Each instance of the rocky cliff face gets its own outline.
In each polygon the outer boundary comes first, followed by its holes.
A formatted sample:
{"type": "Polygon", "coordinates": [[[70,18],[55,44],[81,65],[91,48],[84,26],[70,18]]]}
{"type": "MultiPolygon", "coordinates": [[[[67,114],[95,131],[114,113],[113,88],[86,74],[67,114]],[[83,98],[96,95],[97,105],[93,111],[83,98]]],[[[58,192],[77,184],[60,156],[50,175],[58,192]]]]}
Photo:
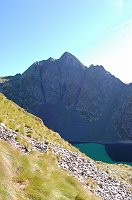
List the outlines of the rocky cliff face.
{"type": "Polygon", "coordinates": [[[132,84],[126,85],[118,79],[105,70],[103,66],[97,66],[91,65],[89,68],[83,65],[79,60],[69,53],[65,52],[60,59],[54,60],[52,57],[47,60],[36,62],[31,66],[20,76],[16,76],[3,83],[0,84],[0,91],[4,93],[8,97],[29,111],[41,117],[46,125],[50,128],[60,133],[61,136],[70,141],[75,142],[85,142],[89,141],[100,142],[108,142],[117,141],[132,140],[132,84]]]}

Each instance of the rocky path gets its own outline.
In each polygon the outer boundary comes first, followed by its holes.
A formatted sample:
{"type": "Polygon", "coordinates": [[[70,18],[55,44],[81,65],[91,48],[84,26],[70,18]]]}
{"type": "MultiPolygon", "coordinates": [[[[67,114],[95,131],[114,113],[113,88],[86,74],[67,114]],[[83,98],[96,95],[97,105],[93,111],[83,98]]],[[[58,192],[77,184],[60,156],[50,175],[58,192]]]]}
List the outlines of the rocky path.
{"type": "Polygon", "coordinates": [[[92,161],[90,161],[80,156],[79,154],[68,151],[62,148],[56,147],[53,148],[56,155],[60,154],[60,159],[58,162],[61,167],[66,170],[70,171],[70,174],[86,185],[87,185],[87,181],[89,178],[95,180],[93,181],[97,183],[97,187],[94,188],[94,189],[89,186],[87,186],[92,192],[96,194],[104,200],[119,200],[117,199],[124,200],[132,200],[132,192],[130,191],[130,187],[131,186],[122,184],[120,181],[114,179],[106,173],[97,169],[96,164],[96,162],[92,161]]]}
{"type": "Polygon", "coordinates": [[[132,187],[129,185],[125,185],[118,180],[114,179],[106,173],[105,172],[98,169],[97,169],[95,161],[89,160],[81,156],[78,153],[72,152],[52,143],[45,140],[44,142],[40,142],[34,139],[30,138],[26,136],[23,136],[11,130],[6,128],[4,124],[0,124],[0,139],[7,141],[22,152],[27,153],[29,152],[29,149],[25,148],[22,144],[16,141],[16,137],[18,136],[24,138],[22,139],[26,139],[33,149],[35,149],[43,153],[46,153],[49,149],[50,147],[54,153],[54,155],[58,157],[58,164],[62,169],[66,170],[69,174],[77,179],[91,191],[101,198],[103,200],[132,200],[132,193],[130,189],[132,187]],[[92,180],[95,184],[96,182],[95,187],[92,187],[92,185],[89,185],[89,180],[92,180]]]}

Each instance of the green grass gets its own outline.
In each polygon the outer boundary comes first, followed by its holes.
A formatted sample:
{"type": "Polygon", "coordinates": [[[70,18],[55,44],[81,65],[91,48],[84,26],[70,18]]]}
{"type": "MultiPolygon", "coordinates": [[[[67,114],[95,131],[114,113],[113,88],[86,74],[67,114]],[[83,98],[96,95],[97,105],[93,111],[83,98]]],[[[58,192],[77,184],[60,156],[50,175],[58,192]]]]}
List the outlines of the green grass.
{"type": "Polygon", "coordinates": [[[124,164],[108,164],[100,162],[98,162],[98,168],[101,170],[105,171],[114,178],[118,179],[125,184],[129,183],[132,187],[132,167],[128,165],[124,164]]]}
{"type": "MultiPolygon", "coordinates": [[[[89,191],[90,190],[84,188],[77,180],[70,176],[55,163],[57,163],[57,159],[50,150],[46,153],[43,154],[37,151],[32,151],[28,154],[23,154],[6,142],[0,140],[0,200],[95,200],[98,198],[89,191]]],[[[42,141],[46,139],[63,147],[67,149],[76,152],[80,152],[78,150],[67,142],[63,140],[60,136],[42,124],[40,119],[34,115],[30,114],[23,109],[18,106],[14,103],[6,99],[4,95],[0,94],[0,122],[3,122],[7,127],[14,130],[20,134],[29,136],[38,140],[42,141]]],[[[132,167],[124,165],[111,165],[105,164],[101,162],[97,162],[97,167],[102,170],[108,172],[113,177],[117,178],[125,183],[130,183],[132,186],[132,167]]],[[[16,140],[22,143],[26,147],[30,148],[28,141],[21,137],[17,136],[16,140]]],[[[88,179],[87,184],[94,188],[97,184],[93,182],[93,180],[88,179]]],[[[80,153],[80,155],[86,157],[84,158],[91,159],[84,155],[80,153]]]]}
{"type": "Polygon", "coordinates": [[[51,130],[41,123],[41,120],[37,117],[29,113],[11,101],[5,98],[5,96],[0,93],[0,122],[4,123],[7,127],[20,133],[21,134],[26,135],[30,137],[35,138],[38,140],[42,141],[46,139],[50,141],[65,147],[66,148],[70,150],[78,151],[76,148],[72,147],[69,143],[65,141],[57,134],[51,130]]]}
{"type": "MultiPolygon", "coordinates": [[[[85,189],[79,182],[69,175],[57,165],[57,159],[50,150],[46,153],[43,154],[37,151],[32,151],[28,154],[23,154],[6,142],[0,140],[0,199],[3,200],[96,200],[97,198],[89,191],[85,189]]],[[[2,122],[9,128],[14,130],[20,134],[35,138],[40,141],[46,139],[50,141],[65,147],[67,149],[74,151],[78,151],[76,148],[72,147],[69,143],[64,141],[59,135],[50,130],[42,124],[40,119],[28,113],[23,109],[18,106],[14,103],[8,100],[0,93],[0,122],[2,122]]],[[[16,140],[29,148],[28,143],[24,138],[17,136],[16,140]]]]}
{"type": "Polygon", "coordinates": [[[78,181],[67,175],[67,173],[57,166],[55,159],[50,151],[46,154],[42,154],[36,151],[32,152],[27,155],[22,154],[5,142],[0,140],[0,200],[17,200],[15,199],[25,200],[31,199],[32,200],[69,200],[67,199],[74,200],[76,199],[81,200],[95,200],[96,198],[91,193],[87,191],[82,187],[78,181]]]}

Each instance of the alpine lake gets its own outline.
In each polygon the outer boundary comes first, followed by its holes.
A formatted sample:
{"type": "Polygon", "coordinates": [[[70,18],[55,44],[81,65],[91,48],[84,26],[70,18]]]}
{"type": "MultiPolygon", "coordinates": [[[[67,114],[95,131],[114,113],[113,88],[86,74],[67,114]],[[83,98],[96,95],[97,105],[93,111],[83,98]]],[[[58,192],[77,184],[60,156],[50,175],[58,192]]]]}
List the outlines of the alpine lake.
{"type": "Polygon", "coordinates": [[[75,147],[79,149],[82,153],[84,153],[91,158],[97,161],[99,161],[111,164],[117,163],[120,164],[126,164],[132,166],[132,143],[112,143],[106,144],[88,143],[72,143],[75,147]]]}

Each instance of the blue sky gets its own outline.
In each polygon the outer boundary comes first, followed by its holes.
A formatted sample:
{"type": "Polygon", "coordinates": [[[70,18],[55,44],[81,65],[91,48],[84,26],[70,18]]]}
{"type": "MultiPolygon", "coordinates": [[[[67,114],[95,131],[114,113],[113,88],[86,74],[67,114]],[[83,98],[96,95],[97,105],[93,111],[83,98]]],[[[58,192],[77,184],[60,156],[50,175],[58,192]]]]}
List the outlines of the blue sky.
{"type": "Polygon", "coordinates": [[[29,67],[33,62],[51,57],[58,58],[66,51],[70,52],[80,59],[82,63],[88,66],[91,64],[102,64],[106,69],[126,83],[132,82],[132,56],[130,55],[132,51],[132,0],[4,0],[0,0],[0,76],[15,74],[19,72],[21,73],[29,67]]]}

